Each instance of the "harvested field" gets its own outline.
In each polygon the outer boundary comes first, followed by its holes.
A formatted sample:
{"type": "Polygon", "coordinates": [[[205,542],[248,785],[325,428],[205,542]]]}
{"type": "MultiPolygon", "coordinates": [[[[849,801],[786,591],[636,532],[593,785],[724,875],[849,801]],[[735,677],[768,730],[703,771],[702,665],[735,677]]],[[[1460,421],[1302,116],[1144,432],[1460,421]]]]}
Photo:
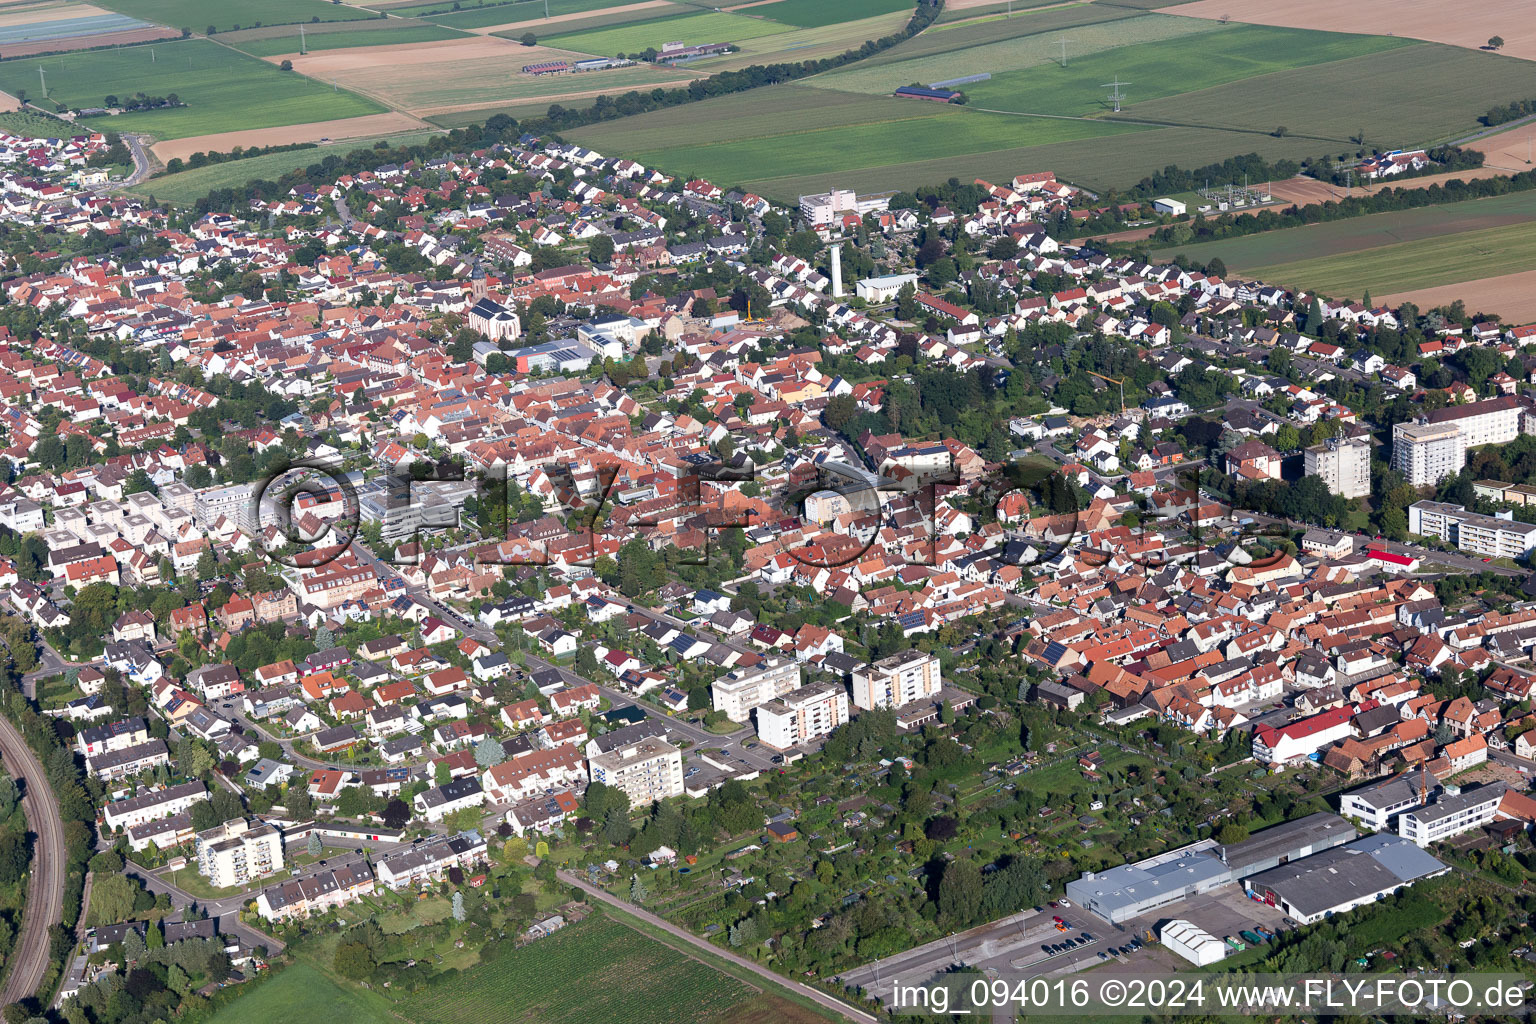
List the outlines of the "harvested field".
{"type": "Polygon", "coordinates": [[[584,55],[543,46],[527,47],[499,37],[469,36],[453,40],[397,46],[350,48],[290,57],[299,72],[324,81],[331,81],[390,106],[417,115],[490,108],[536,99],[545,104],[606,93],[615,94],[633,89],[683,85],[699,76],[685,70],[673,71],[644,66],[583,74],[534,77],[520,73],[522,66],[546,61],[581,59],[584,55]]]}
{"type": "Polygon", "coordinates": [[[773,63],[782,60],[805,61],[839,55],[850,49],[856,49],[869,39],[882,37],[897,33],[911,17],[907,11],[898,11],[856,21],[836,23],[814,28],[796,29],[741,41],[737,52],[684,65],[680,69],[696,69],[700,75],[740,69],[755,64],[773,63]]]}
{"type": "Polygon", "coordinates": [[[108,0],[113,9],[144,21],[176,28],[187,27],[201,33],[210,24],[220,32],[231,31],[240,25],[251,26],[258,22],[270,25],[301,22],[310,23],[314,18],[320,22],[362,20],[378,17],[376,13],[354,5],[330,3],[325,0],[260,0],[259,4],[248,0],[108,0]]]}
{"type": "MultiPolygon", "coordinates": [[[[1271,192],[1277,199],[1303,206],[1310,204],[1338,200],[1346,197],[1346,190],[1341,186],[1336,186],[1309,177],[1299,176],[1272,184],[1271,192]]],[[[1367,188],[1358,184],[1348,194],[1356,196],[1372,194],[1384,188],[1419,189],[1455,180],[1468,181],[1505,175],[1509,170],[1485,165],[1481,168],[1440,173],[1398,181],[1388,180],[1367,188]]]]}
{"type": "MultiPolygon", "coordinates": [[[[390,19],[357,23],[337,23],[331,27],[340,30],[330,32],[306,31],[302,41],[307,52],[375,46],[393,46],[467,38],[467,33],[429,23],[390,19]]],[[[226,43],[254,56],[267,58],[299,55],[301,42],[298,25],[258,29],[260,36],[240,34],[244,38],[236,40],[233,34],[221,37],[226,43]]]]}
{"type": "Polygon", "coordinates": [[[713,43],[739,43],[744,40],[789,31],[790,26],[757,17],[714,12],[698,12],[653,19],[586,32],[575,32],[550,36],[544,42],[564,49],[600,56],[612,56],[622,53],[637,53],[650,47],[659,49],[667,41],[678,40],[692,44],[713,43]]]}
{"type": "MultiPolygon", "coordinates": [[[[562,14],[553,14],[548,18],[525,19],[469,29],[478,34],[489,34],[534,31],[536,35],[547,34],[550,26],[586,20],[593,17],[593,11],[575,11],[562,14]]],[[[604,16],[638,14],[648,11],[654,11],[658,14],[673,12],[662,12],[662,8],[674,8],[676,13],[684,13],[684,8],[668,0],[643,0],[639,2],[613,7],[601,12],[604,16]]]]}
{"type": "Polygon", "coordinates": [[[1464,144],[1462,148],[1482,152],[1485,156],[1485,167],[1505,171],[1524,171],[1532,168],[1531,160],[1536,159],[1536,122],[1528,122],[1511,129],[1484,137],[1464,144]]]}
{"type": "Polygon", "coordinates": [[[318,142],[322,139],[340,140],[383,135],[433,127],[405,114],[393,112],[366,116],[279,127],[203,135],[160,142],[151,147],[152,151],[163,163],[175,157],[185,158],[196,152],[226,152],[236,147],[262,147],[303,142],[318,142]]]}
{"type": "Polygon", "coordinates": [[[1536,269],[1496,276],[1372,297],[1379,303],[1394,306],[1410,301],[1425,310],[1462,300],[1468,311],[1499,313],[1507,322],[1536,322],[1536,269]]]}
{"type": "Polygon", "coordinates": [[[915,0],[840,0],[836,3],[829,3],[824,0],[775,0],[769,3],[752,5],[752,13],[788,25],[804,28],[812,28],[899,12],[910,15],[915,5],[915,0]]]}
{"type": "Polygon", "coordinates": [[[122,31],[60,38],[38,39],[22,43],[6,43],[0,46],[0,59],[8,59],[109,46],[125,46],[165,39],[180,38],[180,32],[166,27],[153,26],[122,31]]]}
{"type": "Polygon", "coordinates": [[[1503,54],[1526,59],[1536,59],[1536,23],[1528,0],[1461,0],[1452,4],[1439,0],[1354,0],[1348,4],[1329,0],[1286,0],[1282,4],[1269,0],[1201,0],[1168,8],[1170,13],[1201,18],[1365,34],[1391,34],[1479,50],[1495,34],[1504,38],[1503,54]]]}

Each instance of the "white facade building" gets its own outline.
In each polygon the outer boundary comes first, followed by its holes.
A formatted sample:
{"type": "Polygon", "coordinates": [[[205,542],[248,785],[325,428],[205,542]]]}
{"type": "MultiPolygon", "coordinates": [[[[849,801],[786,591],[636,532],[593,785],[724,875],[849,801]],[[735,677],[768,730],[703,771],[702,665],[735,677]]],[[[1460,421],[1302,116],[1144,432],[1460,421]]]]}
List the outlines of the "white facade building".
{"type": "Polygon", "coordinates": [[[196,840],[196,857],[199,873],[206,877],[213,888],[229,888],[243,885],[252,880],[283,869],[284,863],[282,835],[274,826],[237,817],[198,834],[196,840]]]}
{"type": "Polygon", "coordinates": [[[683,790],[682,757],[678,748],[658,738],[647,738],[589,758],[591,780],[622,790],[629,797],[631,806],[642,806],[658,800],[681,795],[683,790]]]}
{"type": "Polygon", "coordinates": [[[1159,936],[1160,940],[1168,949],[1199,967],[1218,962],[1225,957],[1225,947],[1222,941],[1191,922],[1183,919],[1174,919],[1163,925],[1159,936]]]}
{"type": "Polygon", "coordinates": [[[783,750],[828,735],[837,727],[847,722],[849,717],[848,693],[840,682],[827,682],[804,687],[788,695],[757,707],[757,735],[764,744],[783,750]]]}
{"type": "Polygon", "coordinates": [[[853,704],[861,709],[898,708],[919,700],[936,698],[941,691],[942,683],[939,660],[936,656],[913,649],[891,655],[853,673],[853,704]]]}
{"type": "Polygon", "coordinates": [[[1344,439],[1331,439],[1321,444],[1307,448],[1304,452],[1304,475],[1319,477],[1331,493],[1347,498],[1363,497],[1370,493],[1370,461],[1371,445],[1365,437],[1344,439]]]}
{"type": "Polygon", "coordinates": [[[723,711],[732,722],[745,723],[750,721],[752,709],[800,688],[802,682],[799,664],[795,661],[770,659],[754,667],[735,671],[713,683],[711,689],[714,710],[723,711]]]}
{"type": "Polygon", "coordinates": [[[1453,423],[1399,423],[1394,426],[1391,466],[1402,473],[1410,485],[1415,487],[1435,484],[1444,478],[1459,472],[1465,464],[1465,445],[1460,429],[1453,423]]]}

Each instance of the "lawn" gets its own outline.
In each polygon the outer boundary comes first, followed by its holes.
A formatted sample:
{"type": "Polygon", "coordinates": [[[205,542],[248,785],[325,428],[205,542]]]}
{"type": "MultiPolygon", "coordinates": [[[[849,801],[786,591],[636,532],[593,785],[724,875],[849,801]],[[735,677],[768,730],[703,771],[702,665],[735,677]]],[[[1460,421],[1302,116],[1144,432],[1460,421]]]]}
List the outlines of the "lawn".
{"type": "Polygon", "coordinates": [[[180,204],[192,204],[214,190],[242,186],[252,180],[274,181],[290,171],[319,165],[328,156],[340,156],[358,149],[370,149],[376,141],[386,141],[391,147],[426,140],[432,132],[419,132],[411,134],[347,140],[341,144],[267,154],[242,160],[216,164],[152,178],[134,189],[134,193],[154,196],[159,201],[180,204]]]}
{"type": "MultiPolygon", "coordinates": [[[[1163,55],[1163,59],[1177,64],[1178,53],[1199,48],[1208,36],[1222,28],[1216,22],[1152,15],[1125,17],[1117,20],[1000,38],[1001,30],[1027,22],[1051,12],[1041,12],[1008,21],[939,33],[947,37],[994,27],[1000,30],[992,39],[954,50],[919,55],[897,62],[864,62],[810,79],[814,85],[875,94],[888,94],[900,86],[916,82],[927,84],[986,72],[997,78],[1026,69],[1048,68],[1063,75],[1060,83],[1042,69],[1039,78],[1066,93],[1074,87],[1076,106],[1086,109],[1104,94],[1099,84],[1110,79],[1097,70],[1079,84],[1077,65],[1088,66],[1093,55],[1134,49],[1163,55]],[[1068,68],[1060,68],[1063,40],[1067,44],[1068,68]]],[[[963,87],[973,104],[980,104],[981,91],[994,83],[982,82],[963,87]]],[[[1033,106],[1029,112],[1057,112],[1048,104],[1033,106]]],[[[996,103],[988,103],[1008,109],[1023,109],[996,103]]],[[[1078,113],[1078,109],[1063,109],[1062,113],[1078,113]]],[[[1024,82],[1033,82],[1036,76],[1025,76],[1024,82]]]]}
{"type": "Polygon", "coordinates": [[[497,958],[463,972],[453,984],[408,997],[395,1007],[398,1015],[423,1024],[453,1024],[494,1020],[502,1024],[587,1024],[594,1021],[621,1021],[625,1024],[698,1024],[747,1019],[736,1015],[739,1007],[759,994],[748,986],[679,951],[599,914],[518,950],[505,945],[497,958]]]}
{"type": "Polygon", "coordinates": [[[49,98],[73,108],[101,105],[108,93],[126,97],[142,92],[156,97],[175,93],[186,107],[146,111],[83,122],[93,128],[152,133],[163,140],[245,129],[274,127],[381,113],[386,107],[347,92],[336,92],[327,86],[204,39],[184,40],[0,63],[0,89],[15,95],[24,90],[36,101],[40,66],[46,74],[49,98]]]}
{"type": "Polygon", "coordinates": [[[1317,290],[1330,295],[1362,296],[1368,290],[1379,295],[1526,271],[1536,265],[1536,232],[1528,223],[1419,239],[1362,251],[1253,268],[1254,277],[1281,285],[1317,290]]]}
{"type": "Polygon", "coordinates": [[[391,1013],[387,1000],[371,992],[351,986],[342,986],[311,965],[301,962],[284,969],[240,995],[211,1018],[211,1024],[313,1024],[317,1021],[347,1021],[386,1020],[391,1013]]]}
{"type": "MultiPolygon", "coordinates": [[[[824,128],[752,139],[638,152],[634,157],[641,162],[723,183],[741,183],[799,174],[814,166],[821,173],[896,167],[912,161],[952,159],[970,154],[1098,137],[1114,133],[1115,126],[1085,121],[1032,118],[964,111],[911,101],[892,101],[910,105],[911,117],[844,127],[824,128]]],[[[899,172],[893,172],[888,188],[901,187],[899,172]]]]}
{"type": "Polygon", "coordinates": [[[378,16],[372,12],[350,5],[329,3],[324,0],[262,0],[258,5],[246,0],[98,0],[99,5],[142,20],[174,28],[188,28],[200,33],[210,26],[221,32],[261,24],[265,25],[305,22],[317,17],[321,22],[359,20],[378,16]]]}
{"type": "Polygon", "coordinates": [[[898,11],[911,12],[915,6],[913,0],[838,0],[834,4],[823,0],[778,0],[775,2],[756,6],[746,9],[753,15],[804,28],[821,27],[841,22],[857,20],[898,11]]]}
{"type": "Polygon", "coordinates": [[[1166,41],[1136,43],[1071,57],[1065,68],[1055,61],[1038,61],[1030,68],[993,75],[992,79],[963,86],[971,106],[1020,112],[1085,116],[1111,110],[1103,84],[1117,78],[1130,84],[1126,91],[1135,102],[1203,89],[1288,69],[1328,63],[1374,52],[1414,45],[1406,39],[1241,25],[1218,26],[1216,30],[1171,45],[1166,41]]]}
{"type": "Polygon", "coordinates": [[[1347,254],[1395,244],[1519,224],[1536,223],[1536,193],[1530,191],[1424,208],[1390,212],[1160,250],[1154,258],[1167,259],[1181,252],[1202,263],[1218,256],[1231,268],[1247,273],[1253,268],[1347,254]]]}
{"type": "Polygon", "coordinates": [[[692,14],[676,15],[604,29],[539,37],[542,45],[603,56],[640,52],[650,47],[659,49],[667,41],[681,41],[690,45],[710,43],[732,43],[788,31],[788,26],[775,22],[720,12],[701,12],[692,14]]]}
{"type": "Polygon", "coordinates": [[[1455,138],[1477,129],[1476,117],[1506,97],[1531,94],[1536,82],[1530,62],[1446,45],[1422,43],[1317,66],[1291,69],[1143,103],[1133,93],[1123,116],[1223,128],[1269,131],[1283,125],[1291,132],[1344,141],[1362,132],[1367,145],[1386,149],[1420,146],[1455,138]]]}
{"type": "MultiPolygon", "coordinates": [[[[336,49],[439,41],[464,37],[466,33],[442,26],[392,20],[366,23],[379,28],[362,28],[328,32],[306,31],[304,37],[305,52],[336,49]]],[[[298,53],[300,48],[300,34],[297,26],[290,26],[269,34],[265,29],[257,30],[261,35],[243,36],[239,39],[227,38],[222,41],[254,56],[265,57],[298,53]]]]}

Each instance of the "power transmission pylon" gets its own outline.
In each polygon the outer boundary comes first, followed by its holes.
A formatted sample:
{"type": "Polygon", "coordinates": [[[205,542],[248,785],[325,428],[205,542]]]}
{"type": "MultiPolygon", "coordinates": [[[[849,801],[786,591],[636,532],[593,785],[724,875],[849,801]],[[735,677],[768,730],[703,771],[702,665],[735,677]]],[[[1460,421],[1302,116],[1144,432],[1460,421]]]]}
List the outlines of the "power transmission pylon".
{"type": "Polygon", "coordinates": [[[1122,84],[1116,75],[1114,83],[1104,83],[1103,88],[1112,88],[1113,90],[1109,98],[1114,103],[1113,112],[1121,112],[1121,104],[1125,96],[1121,90],[1122,86],[1132,84],[1128,82],[1122,84]]]}
{"type": "Polygon", "coordinates": [[[1067,48],[1066,50],[1067,43],[1076,41],[1068,38],[1063,38],[1060,40],[1061,48],[1061,57],[1060,64],[1064,68],[1068,67],[1067,48]]]}

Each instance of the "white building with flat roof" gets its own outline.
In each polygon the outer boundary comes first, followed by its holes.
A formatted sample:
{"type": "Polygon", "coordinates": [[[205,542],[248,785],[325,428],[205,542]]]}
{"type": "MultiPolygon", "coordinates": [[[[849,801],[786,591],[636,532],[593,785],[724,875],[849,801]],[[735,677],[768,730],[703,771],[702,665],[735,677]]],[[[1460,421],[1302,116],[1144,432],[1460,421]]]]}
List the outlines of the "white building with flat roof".
{"type": "Polygon", "coordinates": [[[208,879],[212,888],[229,888],[243,885],[254,879],[282,870],[285,861],[281,832],[272,825],[237,817],[196,836],[196,859],[199,873],[208,879]]]}
{"type": "Polygon", "coordinates": [[[828,735],[837,727],[847,722],[849,717],[849,703],[847,691],[840,682],[825,682],[803,687],[783,697],[768,702],[756,708],[758,737],[766,745],[782,750],[828,735]]]}
{"type": "Polygon", "coordinates": [[[590,758],[589,764],[591,780],[619,789],[629,797],[631,806],[643,806],[655,801],[683,794],[682,757],[678,748],[660,739],[651,738],[628,744],[590,758]]]}
{"type": "Polygon", "coordinates": [[[833,189],[825,193],[799,196],[799,209],[802,216],[813,227],[832,224],[843,216],[852,213],[861,217],[868,213],[883,211],[889,208],[890,194],[859,196],[852,189],[833,189]]]}
{"type": "Polygon", "coordinates": [[[1411,486],[1433,485],[1448,476],[1458,473],[1465,464],[1465,444],[1461,430],[1454,422],[1436,423],[1399,423],[1394,426],[1391,465],[1403,475],[1411,486]]]}
{"type": "Polygon", "coordinates": [[[863,279],[855,283],[855,296],[865,301],[877,304],[889,302],[895,299],[903,288],[909,284],[916,288],[917,276],[909,273],[879,276],[863,279]]]}
{"type": "Polygon", "coordinates": [[[1319,477],[1330,492],[1346,499],[1367,496],[1370,491],[1370,465],[1371,445],[1367,438],[1334,438],[1304,450],[1304,475],[1319,477]]]}
{"type": "Polygon", "coordinates": [[[800,688],[802,682],[799,662],[787,659],[769,659],[755,666],[734,671],[714,682],[711,687],[714,710],[721,711],[733,722],[745,723],[750,721],[752,709],[800,688]]]}
{"type": "Polygon", "coordinates": [[[862,709],[898,708],[917,701],[937,698],[942,687],[940,663],[936,656],[914,649],[896,653],[855,671],[853,675],[853,704],[862,709]]]}

